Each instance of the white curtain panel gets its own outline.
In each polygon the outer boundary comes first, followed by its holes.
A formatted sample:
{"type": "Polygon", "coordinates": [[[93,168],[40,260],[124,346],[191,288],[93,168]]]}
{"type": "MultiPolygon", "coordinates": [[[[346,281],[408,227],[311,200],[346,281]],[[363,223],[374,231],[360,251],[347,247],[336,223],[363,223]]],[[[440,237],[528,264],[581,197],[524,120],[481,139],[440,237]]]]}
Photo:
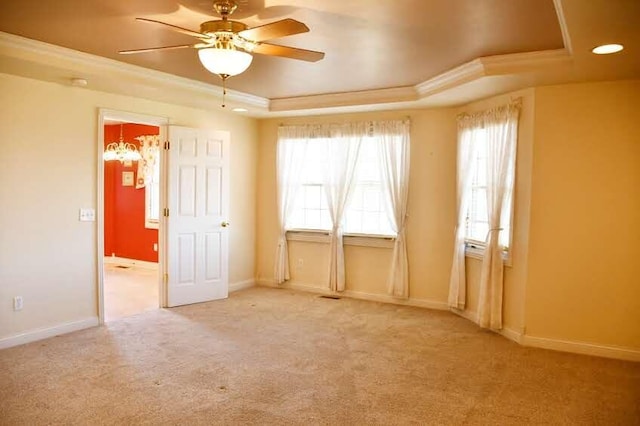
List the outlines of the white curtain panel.
{"type": "Polygon", "coordinates": [[[286,237],[287,225],[293,209],[301,180],[308,139],[311,132],[310,128],[302,126],[281,126],[278,130],[278,136],[276,165],[277,175],[277,199],[279,232],[274,275],[277,285],[290,279],[290,274],[288,258],[288,249],[286,237]]]}
{"type": "Polygon", "coordinates": [[[344,218],[344,211],[350,196],[354,189],[356,167],[358,154],[362,140],[367,135],[368,127],[365,123],[349,123],[330,126],[331,136],[328,141],[330,159],[325,177],[325,187],[329,212],[332,223],[330,250],[329,288],[334,291],[345,291],[345,272],[342,223],[344,218]]]}
{"type": "Polygon", "coordinates": [[[465,223],[467,209],[470,201],[471,189],[471,183],[474,171],[477,142],[479,134],[473,130],[483,124],[478,116],[463,115],[458,118],[458,144],[457,167],[457,221],[454,233],[455,238],[449,290],[448,303],[450,308],[464,310],[466,305],[466,280],[465,257],[465,223]]]}
{"type": "Polygon", "coordinates": [[[388,218],[393,230],[397,234],[392,255],[391,266],[387,283],[388,293],[396,298],[409,298],[409,272],[406,242],[407,206],[408,197],[410,164],[410,123],[406,121],[383,121],[373,123],[373,133],[378,141],[381,177],[387,206],[388,218]]]}
{"type": "Polygon", "coordinates": [[[478,324],[482,327],[497,330],[502,329],[503,270],[502,248],[499,243],[499,234],[501,227],[502,208],[510,185],[509,178],[509,170],[515,166],[515,157],[517,145],[518,121],[521,104],[519,101],[489,111],[485,114],[484,123],[486,131],[488,156],[487,161],[487,210],[490,229],[488,233],[483,259],[480,286],[478,316],[478,324]]]}
{"type": "Polygon", "coordinates": [[[140,151],[141,158],[138,162],[138,166],[136,180],[136,189],[144,188],[152,180],[154,169],[159,157],[160,135],[144,135],[134,138],[140,142],[140,151]]]}

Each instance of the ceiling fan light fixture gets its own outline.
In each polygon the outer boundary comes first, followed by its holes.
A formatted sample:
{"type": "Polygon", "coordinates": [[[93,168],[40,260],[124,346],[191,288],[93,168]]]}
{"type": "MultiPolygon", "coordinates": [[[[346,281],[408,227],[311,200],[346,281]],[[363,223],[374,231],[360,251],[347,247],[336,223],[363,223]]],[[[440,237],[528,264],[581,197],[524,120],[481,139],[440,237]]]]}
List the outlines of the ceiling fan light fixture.
{"type": "Polygon", "coordinates": [[[234,49],[218,48],[204,48],[198,50],[199,59],[202,64],[207,70],[224,78],[234,76],[246,71],[252,62],[253,56],[246,52],[234,49]]]}

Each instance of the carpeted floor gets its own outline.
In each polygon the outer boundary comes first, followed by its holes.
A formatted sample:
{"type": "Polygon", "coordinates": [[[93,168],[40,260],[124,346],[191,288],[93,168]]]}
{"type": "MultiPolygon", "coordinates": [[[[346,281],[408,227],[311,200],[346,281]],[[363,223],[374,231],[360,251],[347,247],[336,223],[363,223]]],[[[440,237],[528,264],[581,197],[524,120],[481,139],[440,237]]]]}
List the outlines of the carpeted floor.
{"type": "Polygon", "coordinates": [[[450,313],[346,299],[334,300],[288,290],[256,288],[234,293],[226,300],[165,310],[153,310],[95,328],[0,351],[0,425],[207,424],[243,425],[344,424],[520,425],[525,424],[640,425],[640,364],[521,347],[450,313]]]}

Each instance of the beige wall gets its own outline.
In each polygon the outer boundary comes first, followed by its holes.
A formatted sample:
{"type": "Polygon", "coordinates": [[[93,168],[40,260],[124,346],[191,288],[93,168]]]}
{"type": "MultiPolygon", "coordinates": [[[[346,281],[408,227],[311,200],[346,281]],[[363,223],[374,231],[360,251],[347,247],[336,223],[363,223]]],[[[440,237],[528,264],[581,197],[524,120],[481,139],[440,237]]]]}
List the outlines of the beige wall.
{"type": "MultiPolygon", "coordinates": [[[[640,81],[567,85],[530,89],[456,108],[262,120],[258,121],[218,111],[204,111],[0,74],[0,300],[0,338],[97,316],[96,224],[77,221],[79,207],[96,207],[98,108],[169,117],[172,124],[232,131],[232,169],[230,265],[230,283],[254,279],[267,283],[272,282],[277,231],[275,181],[275,154],[277,127],[280,123],[334,122],[344,120],[370,120],[412,117],[412,142],[408,237],[411,299],[421,304],[444,307],[447,299],[455,210],[456,115],[508,102],[512,97],[523,96],[523,110],[520,124],[512,264],[506,268],[504,313],[506,328],[534,337],[640,349],[640,179],[640,118],[637,106],[640,95],[640,81]],[[10,302],[15,295],[24,296],[25,310],[13,313],[10,302]]],[[[347,290],[358,295],[385,296],[390,248],[346,246],[347,290]]],[[[295,241],[290,244],[293,282],[320,290],[327,288],[328,250],[327,244],[295,241]]],[[[469,312],[476,310],[479,261],[468,258],[469,312]]]]}
{"type": "Polygon", "coordinates": [[[640,349],[640,209],[640,81],[627,81],[543,87],[536,89],[536,110],[530,254],[526,304],[527,335],[640,349]]]}
{"type": "MultiPolygon", "coordinates": [[[[258,201],[258,234],[257,279],[262,282],[272,282],[274,275],[274,260],[278,231],[276,211],[276,184],[275,157],[278,125],[283,121],[288,124],[315,122],[335,122],[349,120],[401,119],[409,116],[411,120],[411,169],[407,232],[410,273],[410,296],[413,300],[432,302],[442,305],[447,301],[449,275],[453,243],[452,239],[455,217],[456,109],[434,109],[428,110],[296,118],[282,120],[270,119],[260,121],[260,131],[258,201]]],[[[354,246],[346,246],[345,254],[347,290],[364,295],[386,295],[386,282],[392,249],[354,246]]],[[[290,243],[290,252],[292,283],[320,289],[327,289],[328,271],[328,244],[295,241],[290,243]],[[303,267],[298,266],[298,259],[303,259],[303,267]]]]}
{"type": "MultiPolygon", "coordinates": [[[[523,110],[520,122],[516,190],[517,216],[514,220],[513,263],[505,272],[505,326],[520,332],[524,325],[524,293],[526,274],[532,146],[533,142],[534,90],[529,89],[454,109],[440,109],[286,119],[285,123],[335,122],[349,119],[368,120],[411,117],[411,167],[407,234],[410,271],[410,300],[419,305],[446,308],[453,249],[453,235],[455,224],[455,195],[457,130],[456,115],[461,112],[472,112],[507,103],[514,97],[523,97],[523,110]]],[[[272,282],[277,232],[275,173],[275,154],[277,138],[277,126],[284,120],[262,120],[260,124],[259,187],[259,200],[257,276],[260,282],[272,282]]],[[[351,246],[346,246],[345,251],[347,290],[362,295],[386,296],[386,285],[391,249],[351,246]]],[[[328,244],[290,241],[291,284],[319,289],[327,289],[328,265],[328,244]],[[303,259],[303,267],[298,266],[298,259],[303,259]]],[[[476,312],[480,261],[468,258],[469,315],[474,318],[476,312]]]]}
{"type": "MultiPolygon", "coordinates": [[[[455,202],[454,198],[456,129],[455,118],[458,113],[484,110],[522,96],[523,106],[519,128],[512,257],[505,270],[504,325],[511,336],[523,335],[523,343],[577,351],[616,355],[563,344],[568,342],[627,348],[640,352],[640,227],[640,115],[637,106],[640,96],[640,82],[590,83],[529,89],[473,103],[459,108],[270,120],[260,121],[257,263],[257,279],[262,282],[271,282],[277,236],[275,182],[275,149],[278,123],[333,122],[350,119],[370,120],[411,116],[412,142],[408,237],[410,269],[410,298],[419,304],[443,307],[447,299],[455,202]]],[[[386,295],[385,281],[390,249],[346,246],[347,289],[357,295],[386,295]]],[[[321,290],[327,288],[328,248],[326,244],[294,241],[290,246],[292,283],[321,290]],[[303,267],[297,267],[298,259],[303,259],[303,267]]],[[[468,302],[467,317],[474,318],[477,307],[480,260],[467,258],[468,302]]]]}
{"type": "Polygon", "coordinates": [[[199,110],[0,74],[0,235],[0,339],[17,334],[97,316],[96,223],[78,221],[78,208],[83,207],[96,207],[98,110],[103,108],[171,118],[171,124],[231,131],[231,192],[230,283],[254,279],[255,218],[257,143],[257,121],[228,113],[199,110]],[[12,298],[18,295],[24,296],[24,310],[17,312],[12,311],[12,298]]]}

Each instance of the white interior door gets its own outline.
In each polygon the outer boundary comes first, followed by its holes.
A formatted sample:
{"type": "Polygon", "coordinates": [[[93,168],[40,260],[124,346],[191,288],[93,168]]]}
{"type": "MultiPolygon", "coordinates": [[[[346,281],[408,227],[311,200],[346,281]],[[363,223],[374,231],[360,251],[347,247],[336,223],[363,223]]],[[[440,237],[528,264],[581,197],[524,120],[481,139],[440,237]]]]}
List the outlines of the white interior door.
{"type": "Polygon", "coordinates": [[[168,213],[166,230],[167,254],[166,260],[167,304],[170,307],[224,298],[228,297],[228,229],[229,199],[229,163],[230,133],[225,131],[212,131],[169,126],[170,145],[167,154],[168,187],[167,198],[168,213]]]}

